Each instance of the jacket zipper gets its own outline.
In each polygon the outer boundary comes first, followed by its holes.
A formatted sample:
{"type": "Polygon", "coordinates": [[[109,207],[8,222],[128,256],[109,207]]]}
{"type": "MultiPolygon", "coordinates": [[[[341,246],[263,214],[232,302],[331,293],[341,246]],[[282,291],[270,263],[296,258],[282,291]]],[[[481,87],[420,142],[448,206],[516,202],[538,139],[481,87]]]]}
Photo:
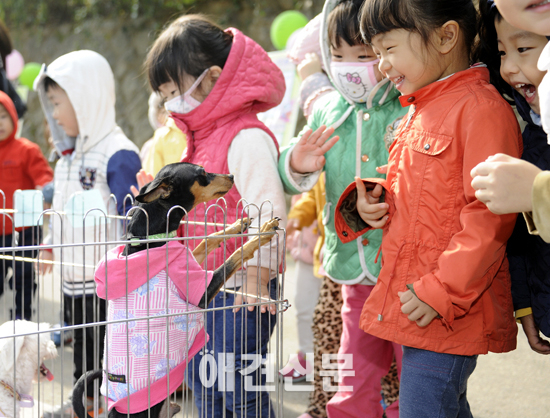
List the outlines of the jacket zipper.
{"type": "Polygon", "coordinates": [[[404,132],[408,127],[410,122],[415,114],[416,110],[416,105],[413,105],[412,107],[412,111],[410,112],[409,113],[406,124],[403,129],[404,132]]]}

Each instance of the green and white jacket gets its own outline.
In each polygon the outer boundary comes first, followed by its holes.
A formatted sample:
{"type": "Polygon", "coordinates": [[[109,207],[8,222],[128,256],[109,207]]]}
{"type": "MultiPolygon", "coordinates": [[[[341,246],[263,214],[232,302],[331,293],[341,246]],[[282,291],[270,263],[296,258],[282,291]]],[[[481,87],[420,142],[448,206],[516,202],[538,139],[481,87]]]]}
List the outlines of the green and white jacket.
{"type": "MultiPolygon", "coordinates": [[[[314,130],[323,125],[335,128],[335,134],[341,138],[325,155],[326,161],[324,169],[326,173],[326,203],[323,216],[326,237],[323,258],[323,267],[329,277],[335,282],[350,285],[356,284],[375,285],[381,266],[380,261],[374,263],[381,244],[382,230],[371,230],[351,243],[343,244],[337,237],[334,226],[334,210],[343,191],[357,177],[363,178],[384,176],[376,172],[376,167],[387,164],[389,147],[393,139],[393,133],[406,111],[397,98],[401,95],[386,78],[376,85],[365,103],[356,103],[339,90],[337,84],[332,82],[337,90],[320,98],[315,104],[307,125],[300,134],[290,142],[289,146],[282,149],[279,161],[279,171],[286,193],[297,194],[310,190],[318,180],[321,171],[304,175],[291,172],[289,163],[292,149],[305,130],[310,129],[314,130]]],[[[327,37],[322,35],[322,51],[325,68],[330,68],[330,56],[327,37]]],[[[336,2],[329,0],[324,9],[325,20],[336,2]]],[[[322,34],[326,34],[326,25],[322,25],[322,34]]]]}

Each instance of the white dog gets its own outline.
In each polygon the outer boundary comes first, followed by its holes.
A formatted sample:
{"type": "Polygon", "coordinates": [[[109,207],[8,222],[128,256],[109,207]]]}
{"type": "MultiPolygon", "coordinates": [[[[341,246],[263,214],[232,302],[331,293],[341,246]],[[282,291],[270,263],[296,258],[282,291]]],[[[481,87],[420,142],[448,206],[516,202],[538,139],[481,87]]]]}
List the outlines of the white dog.
{"type": "Polygon", "coordinates": [[[19,417],[20,407],[32,407],[34,403],[32,396],[32,382],[46,379],[51,381],[54,377],[44,365],[43,361],[57,356],[57,350],[50,336],[50,332],[36,333],[50,329],[50,325],[46,323],[37,324],[29,321],[17,320],[6,322],[0,326],[0,416],[15,418],[19,417]]]}

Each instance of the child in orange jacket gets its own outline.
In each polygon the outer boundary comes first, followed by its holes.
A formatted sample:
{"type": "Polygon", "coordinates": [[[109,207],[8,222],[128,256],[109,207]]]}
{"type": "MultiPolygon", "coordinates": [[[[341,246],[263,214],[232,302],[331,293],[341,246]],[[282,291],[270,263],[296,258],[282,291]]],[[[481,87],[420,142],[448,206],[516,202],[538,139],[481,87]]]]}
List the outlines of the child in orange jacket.
{"type": "Polygon", "coordinates": [[[370,228],[384,228],[382,247],[382,269],[375,287],[363,308],[360,326],[366,333],[404,345],[400,392],[400,418],[448,416],[472,417],[467,398],[467,382],[476,365],[477,355],[491,352],[507,352],[515,349],[517,329],[513,315],[506,247],[515,223],[515,215],[498,216],[492,213],[476,197],[470,182],[470,171],[475,165],[498,152],[518,157],[522,148],[520,130],[511,108],[489,82],[489,71],[483,66],[469,66],[475,59],[473,47],[477,32],[477,12],[472,0],[411,0],[405,3],[394,0],[365,1],[361,18],[362,33],[380,58],[379,69],[401,90],[400,104],[410,107],[408,115],[401,124],[390,152],[386,180],[372,179],[366,184],[358,179],[347,188],[338,203],[336,225],[340,240],[349,242],[370,228]]]}
{"type": "MultiPolygon", "coordinates": [[[[40,189],[53,180],[53,172],[43,155],[38,145],[24,138],[16,138],[18,119],[15,107],[8,95],[0,91],[0,189],[3,193],[0,197],[0,209],[13,209],[13,195],[16,190],[40,189]]],[[[3,259],[0,262],[0,296],[4,290],[4,281],[9,267],[14,267],[13,276],[10,280],[10,289],[15,284],[15,316],[12,311],[12,319],[31,319],[32,313],[32,299],[37,287],[34,276],[33,264],[29,262],[14,261],[3,259]]],[[[41,228],[36,226],[28,227],[13,228],[11,215],[0,213],[0,247],[23,246],[37,245],[41,228]]],[[[36,250],[15,251],[15,256],[19,257],[36,258],[36,250]]],[[[0,255],[11,257],[14,254],[10,251],[0,255]]]]}

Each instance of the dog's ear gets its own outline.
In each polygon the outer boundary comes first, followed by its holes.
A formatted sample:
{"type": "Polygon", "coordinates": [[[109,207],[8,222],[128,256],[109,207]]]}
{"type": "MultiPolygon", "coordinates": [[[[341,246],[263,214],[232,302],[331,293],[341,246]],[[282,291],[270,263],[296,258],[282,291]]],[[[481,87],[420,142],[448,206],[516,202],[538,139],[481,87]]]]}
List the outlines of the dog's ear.
{"type": "Polygon", "coordinates": [[[146,185],[141,189],[139,195],[135,197],[137,201],[141,203],[150,203],[158,199],[165,199],[169,197],[172,191],[172,187],[168,182],[167,178],[156,178],[151,182],[146,185]]]}

